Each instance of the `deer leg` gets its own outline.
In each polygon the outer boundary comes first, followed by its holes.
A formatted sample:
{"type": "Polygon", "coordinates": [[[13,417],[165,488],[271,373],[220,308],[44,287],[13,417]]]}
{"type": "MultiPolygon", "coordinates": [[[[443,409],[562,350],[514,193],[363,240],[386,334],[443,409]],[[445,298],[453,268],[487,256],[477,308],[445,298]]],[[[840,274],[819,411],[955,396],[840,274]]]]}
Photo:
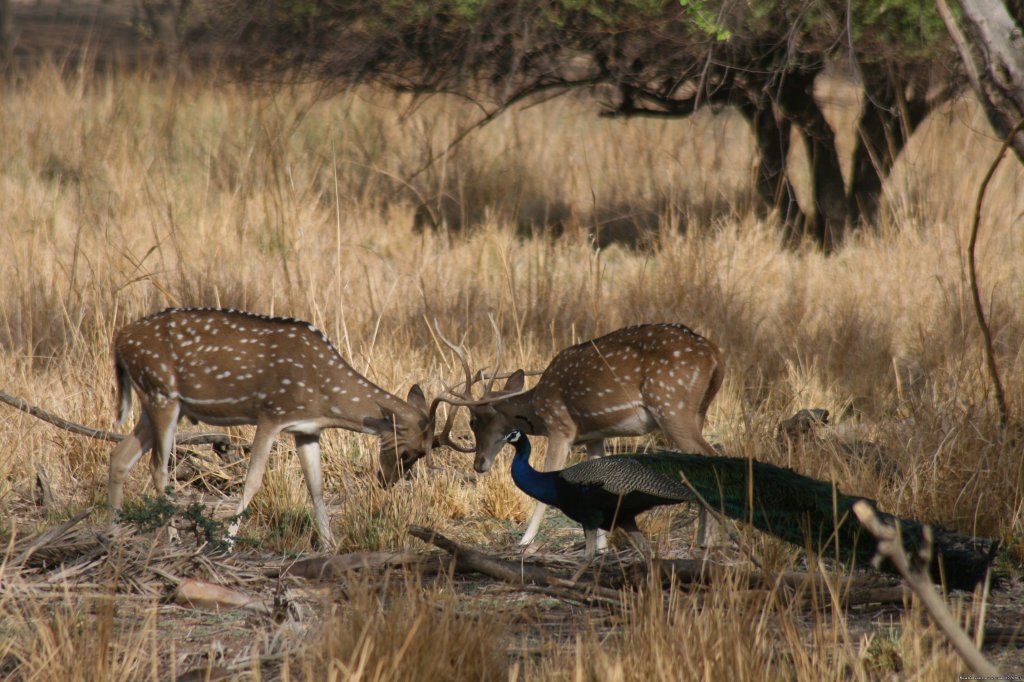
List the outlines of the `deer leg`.
{"type": "Polygon", "coordinates": [[[319,435],[294,434],[297,451],[309,493],[312,501],[320,546],[333,551],[335,545],[330,526],[329,516],[323,499],[322,486],[321,455],[320,450],[319,435]]]}
{"type": "Polygon", "coordinates": [[[150,404],[147,410],[152,424],[153,442],[150,463],[150,471],[157,496],[164,495],[168,486],[168,467],[170,455],[173,450],[177,424],[180,413],[180,404],[176,401],[164,401],[160,404],[150,404]]]}
{"type": "MultiPolygon", "coordinates": [[[[656,419],[661,431],[667,435],[681,452],[693,454],[703,454],[709,456],[719,456],[716,450],[702,437],[703,416],[693,415],[690,419],[682,418],[666,418],[662,415],[656,415],[656,419]]],[[[708,547],[715,535],[719,535],[718,528],[720,520],[709,518],[708,510],[701,504],[698,510],[697,544],[701,547],[708,547]]]]}
{"type": "Polygon", "coordinates": [[[539,530],[547,505],[543,503],[538,502],[535,507],[526,531],[518,544],[521,546],[527,546],[533,542],[539,530]]]}
{"type": "MultiPolygon", "coordinates": [[[[548,447],[545,462],[544,470],[549,471],[563,468],[567,459],[571,443],[570,439],[551,435],[548,439],[548,447]]],[[[537,536],[547,505],[538,501],[535,508],[527,529],[519,543],[520,546],[529,546],[537,536]]]]}
{"type": "Polygon", "coordinates": [[[235,517],[229,526],[228,533],[229,538],[234,538],[239,527],[242,514],[261,485],[273,441],[280,431],[280,427],[273,426],[266,424],[261,424],[257,428],[251,449],[250,462],[246,476],[241,500],[236,510],[235,517]]]}
{"type": "Polygon", "coordinates": [[[115,520],[115,511],[122,509],[124,484],[129,472],[144,452],[153,446],[153,434],[148,415],[143,412],[132,431],[111,451],[108,478],[108,522],[111,527],[115,520]]]}
{"type": "MultiPolygon", "coordinates": [[[[604,455],[604,440],[589,441],[585,443],[588,460],[599,458],[604,455]]],[[[596,534],[596,550],[605,550],[608,544],[607,535],[607,531],[601,529],[597,529],[596,534]]]]}

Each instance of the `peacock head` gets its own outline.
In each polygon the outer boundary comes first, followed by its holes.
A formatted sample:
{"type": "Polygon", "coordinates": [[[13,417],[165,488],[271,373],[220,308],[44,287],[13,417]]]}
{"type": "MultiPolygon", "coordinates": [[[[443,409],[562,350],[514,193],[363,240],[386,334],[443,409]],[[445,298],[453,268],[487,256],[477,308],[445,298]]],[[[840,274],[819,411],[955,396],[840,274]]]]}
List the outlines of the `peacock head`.
{"type": "Polygon", "coordinates": [[[517,447],[522,443],[528,439],[522,430],[518,428],[514,428],[501,439],[505,442],[511,444],[517,447]]]}

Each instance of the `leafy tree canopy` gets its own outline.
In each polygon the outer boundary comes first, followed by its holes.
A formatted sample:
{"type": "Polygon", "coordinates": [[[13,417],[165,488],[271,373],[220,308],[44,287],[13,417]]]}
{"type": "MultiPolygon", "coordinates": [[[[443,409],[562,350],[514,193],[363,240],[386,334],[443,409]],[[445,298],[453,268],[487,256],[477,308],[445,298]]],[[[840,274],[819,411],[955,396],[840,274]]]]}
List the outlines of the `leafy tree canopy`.
{"type": "Polygon", "coordinates": [[[912,130],[957,81],[948,65],[956,61],[941,18],[931,0],[797,0],[616,0],[443,0],[436,2],[421,0],[223,0],[215,22],[254,73],[286,73],[343,84],[370,81],[417,93],[450,92],[505,106],[541,92],[602,84],[614,86],[604,105],[606,115],[686,116],[704,105],[735,105],[751,122],[762,155],[757,188],[766,203],[780,209],[783,223],[813,234],[827,248],[849,225],[873,220],[883,179],[912,130]],[[855,151],[854,177],[846,187],[834,147],[834,136],[812,96],[814,79],[831,63],[843,64],[861,77],[866,97],[860,148],[855,151]],[[786,168],[791,125],[804,136],[814,165],[815,210],[807,216],[796,205],[786,168]]]}

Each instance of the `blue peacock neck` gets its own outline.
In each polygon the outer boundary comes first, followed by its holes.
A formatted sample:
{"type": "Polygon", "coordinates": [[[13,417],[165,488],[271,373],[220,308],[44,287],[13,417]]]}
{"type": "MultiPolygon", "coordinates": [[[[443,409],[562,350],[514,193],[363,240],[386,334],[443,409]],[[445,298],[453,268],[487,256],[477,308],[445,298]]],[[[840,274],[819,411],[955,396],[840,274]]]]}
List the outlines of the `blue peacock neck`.
{"type": "Polygon", "coordinates": [[[524,492],[541,502],[554,505],[557,501],[557,491],[556,486],[557,472],[540,472],[533,468],[529,462],[531,446],[525,434],[520,434],[518,441],[514,442],[515,452],[511,467],[511,473],[514,483],[524,492]]]}

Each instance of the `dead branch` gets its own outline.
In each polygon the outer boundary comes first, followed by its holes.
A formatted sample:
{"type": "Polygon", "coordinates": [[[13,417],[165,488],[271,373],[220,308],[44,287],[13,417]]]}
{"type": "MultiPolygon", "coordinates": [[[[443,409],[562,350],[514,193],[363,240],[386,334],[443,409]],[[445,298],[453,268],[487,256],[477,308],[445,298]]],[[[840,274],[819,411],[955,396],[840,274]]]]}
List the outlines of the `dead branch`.
{"type": "MultiPolygon", "coordinates": [[[[878,559],[885,558],[891,561],[903,577],[908,585],[921,600],[931,616],[950,641],[954,648],[975,674],[992,679],[999,674],[998,669],[987,660],[966,633],[958,625],[925,571],[912,564],[903,549],[897,528],[889,527],[881,522],[869,504],[864,501],[857,501],[853,507],[853,511],[864,527],[878,539],[878,559]]],[[[927,566],[931,561],[931,528],[925,527],[924,542],[919,552],[920,565],[927,566]]]]}
{"type": "Polygon", "coordinates": [[[413,565],[422,573],[439,573],[450,569],[450,558],[439,555],[428,556],[406,552],[377,552],[357,552],[341,555],[333,555],[313,557],[292,562],[278,570],[274,570],[269,573],[270,577],[289,576],[315,580],[332,581],[340,579],[349,573],[358,570],[399,568],[413,565]]]}
{"type": "Polygon", "coordinates": [[[980,185],[976,200],[970,239],[968,246],[968,268],[969,280],[975,312],[984,341],[984,348],[986,364],[993,386],[994,395],[1000,415],[1000,426],[1006,428],[1009,420],[1009,413],[1003,388],[996,364],[992,336],[981,302],[977,279],[975,251],[981,216],[982,204],[989,184],[998,166],[1004,157],[1015,136],[1024,126],[1024,118],[1021,118],[1005,138],[999,152],[994,159],[980,185]]]}
{"type": "Polygon", "coordinates": [[[410,525],[409,532],[413,536],[436,546],[453,555],[459,570],[474,571],[511,584],[520,585],[532,584],[543,588],[551,595],[560,598],[584,602],[607,601],[618,603],[619,595],[618,591],[593,583],[576,583],[553,575],[543,568],[527,564],[507,561],[488,556],[476,550],[463,546],[431,529],[416,525],[410,525]]]}
{"type": "Polygon", "coordinates": [[[56,541],[66,534],[68,531],[92,513],[93,509],[90,507],[80,512],[73,517],[58,525],[50,528],[38,535],[32,543],[15,558],[14,558],[10,564],[13,568],[23,565],[36,552],[47,545],[56,541]]]}
{"type": "MultiPolygon", "coordinates": [[[[8,404],[39,419],[64,430],[95,439],[113,442],[118,442],[124,439],[126,435],[99,429],[92,428],[68,420],[30,404],[23,400],[0,390],[0,401],[8,404]]],[[[177,446],[209,444],[222,451],[228,451],[234,449],[248,449],[248,445],[235,445],[226,434],[212,433],[187,434],[176,440],[177,446]]]]}

